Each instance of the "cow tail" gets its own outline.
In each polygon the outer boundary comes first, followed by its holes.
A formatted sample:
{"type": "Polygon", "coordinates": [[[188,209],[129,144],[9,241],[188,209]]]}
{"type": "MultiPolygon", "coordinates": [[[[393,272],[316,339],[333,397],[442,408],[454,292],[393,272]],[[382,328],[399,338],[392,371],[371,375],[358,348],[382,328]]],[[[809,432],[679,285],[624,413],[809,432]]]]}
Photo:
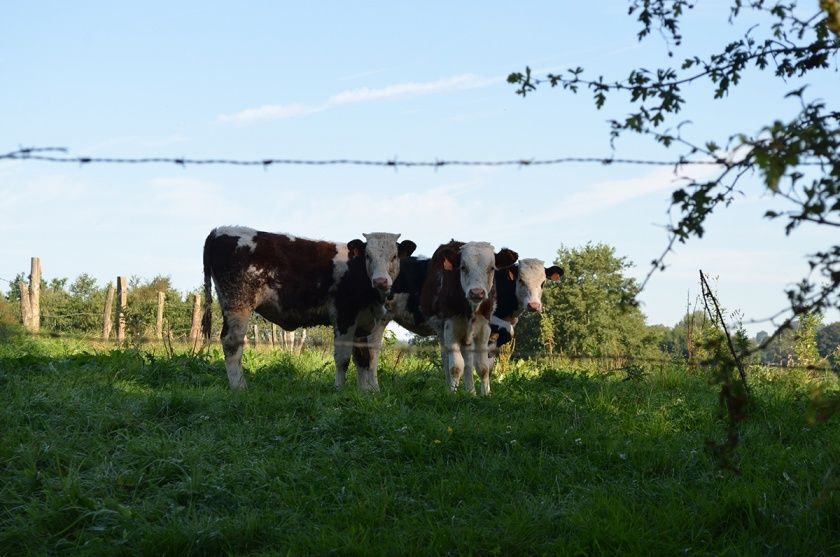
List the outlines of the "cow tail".
{"type": "Polygon", "coordinates": [[[201,324],[203,339],[210,340],[212,321],[212,296],[211,275],[210,252],[210,245],[214,235],[212,232],[205,241],[203,256],[204,282],[204,308],[201,324]]]}

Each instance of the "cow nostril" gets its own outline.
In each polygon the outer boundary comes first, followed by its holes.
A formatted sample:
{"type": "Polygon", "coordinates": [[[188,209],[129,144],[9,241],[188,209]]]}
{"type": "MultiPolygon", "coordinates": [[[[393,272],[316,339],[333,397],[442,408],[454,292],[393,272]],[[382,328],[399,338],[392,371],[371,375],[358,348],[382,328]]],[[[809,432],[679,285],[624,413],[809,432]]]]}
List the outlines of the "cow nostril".
{"type": "Polygon", "coordinates": [[[474,288],[470,290],[469,294],[470,298],[478,300],[481,300],[485,298],[486,294],[484,290],[480,288],[474,288]]]}
{"type": "Polygon", "coordinates": [[[388,288],[388,282],[387,278],[383,278],[379,277],[381,278],[376,278],[372,280],[373,286],[378,289],[384,290],[388,288]]]}
{"type": "Polygon", "coordinates": [[[528,310],[533,312],[537,312],[541,310],[541,304],[534,302],[530,302],[527,307],[528,307],[528,310]]]}

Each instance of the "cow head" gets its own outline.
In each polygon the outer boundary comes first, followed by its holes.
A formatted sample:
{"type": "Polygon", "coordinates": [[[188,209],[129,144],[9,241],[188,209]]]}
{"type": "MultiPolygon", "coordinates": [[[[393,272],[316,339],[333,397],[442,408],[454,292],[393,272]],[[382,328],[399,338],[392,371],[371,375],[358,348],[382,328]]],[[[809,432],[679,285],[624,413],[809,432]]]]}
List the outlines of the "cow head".
{"type": "Polygon", "coordinates": [[[490,294],[493,284],[494,274],[497,269],[502,269],[512,266],[518,258],[516,252],[503,247],[498,253],[494,253],[494,247],[486,242],[470,242],[465,244],[458,250],[450,248],[444,251],[444,270],[450,270],[459,269],[461,286],[471,307],[475,310],[490,294]]]}
{"type": "Polygon", "coordinates": [[[390,289],[400,270],[400,259],[410,256],[416,248],[416,244],[408,239],[397,243],[400,234],[382,233],[363,234],[366,241],[355,239],[348,243],[348,250],[350,259],[365,256],[365,266],[368,276],[371,280],[371,286],[383,293],[387,293],[390,289]]]}
{"type": "Polygon", "coordinates": [[[515,288],[518,314],[526,311],[537,312],[541,310],[541,297],[543,287],[546,281],[557,282],[561,279],[564,273],[563,269],[557,266],[545,268],[543,261],[536,259],[522,259],[517,266],[507,269],[508,277],[511,281],[515,281],[515,288]]]}

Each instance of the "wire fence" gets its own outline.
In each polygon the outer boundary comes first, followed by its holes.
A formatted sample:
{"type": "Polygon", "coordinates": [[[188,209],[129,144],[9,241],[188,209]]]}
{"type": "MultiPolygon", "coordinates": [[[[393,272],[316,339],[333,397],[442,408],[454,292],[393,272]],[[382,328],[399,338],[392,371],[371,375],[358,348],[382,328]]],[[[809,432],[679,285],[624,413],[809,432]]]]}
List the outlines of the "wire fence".
{"type": "MultiPolygon", "coordinates": [[[[605,373],[627,371],[631,377],[647,368],[679,365],[691,369],[710,369],[720,364],[700,359],[690,360],[680,355],[657,357],[636,356],[628,354],[607,354],[587,355],[539,350],[527,350],[519,352],[513,351],[511,360],[529,360],[544,364],[575,366],[601,364],[605,373]]],[[[217,332],[209,338],[189,339],[190,328],[164,330],[164,338],[142,334],[130,334],[121,342],[112,337],[105,339],[100,334],[70,333],[46,330],[27,334],[33,338],[74,341],[88,343],[94,348],[105,347],[120,348],[164,345],[168,342],[188,347],[194,354],[212,347],[221,348],[221,342],[217,332]]],[[[323,338],[309,336],[305,349],[331,354],[335,346],[378,350],[383,355],[389,355],[398,359],[407,355],[425,358],[438,363],[442,350],[438,343],[388,340],[375,344],[360,340],[346,341],[332,339],[326,343],[323,338]]],[[[746,362],[749,369],[765,368],[774,370],[840,373],[829,365],[802,365],[788,358],[787,361],[767,362],[746,362]]],[[[271,341],[271,334],[263,334],[257,339],[250,333],[245,336],[244,341],[250,348],[268,350],[284,350],[281,340],[271,341]]],[[[475,348],[462,347],[461,353],[476,352],[475,348]]]]}
{"type": "MultiPolygon", "coordinates": [[[[153,157],[71,156],[66,154],[58,155],[48,153],[68,153],[65,147],[31,147],[22,148],[0,155],[0,159],[84,165],[97,164],[115,165],[172,164],[184,167],[189,165],[200,166],[234,166],[267,168],[273,166],[355,166],[399,168],[486,167],[510,167],[551,166],[576,163],[591,163],[607,165],[672,166],[706,165],[729,166],[738,162],[726,158],[708,159],[701,160],[681,158],[674,160],[665,160],[584,156],[566,156],[551,158],[512,158],[500,160],[470,160],[448,159],[422,160],[400,160],[396,158],[385,160],[340,158],[324,159],[270,158],[249,159],[223,158],[153,157]]],[[[797,164],[808,166],[817,166],[824,163],[817,161],[802,161],[797,164]]]]}

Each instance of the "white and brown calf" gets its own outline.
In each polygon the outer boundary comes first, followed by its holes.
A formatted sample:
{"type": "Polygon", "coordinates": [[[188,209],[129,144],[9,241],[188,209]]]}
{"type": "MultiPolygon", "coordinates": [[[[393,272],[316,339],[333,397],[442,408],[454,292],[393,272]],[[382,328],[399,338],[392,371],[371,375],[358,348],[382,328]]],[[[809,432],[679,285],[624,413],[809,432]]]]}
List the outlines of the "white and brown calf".
{"type": "Polygon", "coordinates": [[[221,337],[229,382],[232,390],[246,387],[241,360],[248,318],[254,311],[287,330],[318,325],[330,325],[334,327],[335,343],[336,386],[343,385],[351,356],[356,363],[359,389],[378,390],[377,369],[370,367],[370,351],[356,347],[370,344],[370,336],[374,334],[384,313],[383,301],[399,272],[400,258],[409,256],[417,246],[410,241],[397,242],[399,234],[381,233],[365,234],[366,242],[356,239],[347,244],[298,238],[290,235],[264,232],[245,227],[218,227],[208,235],[204,247],[205,306],[202,326],[204,335],[209,338],[211,321],[211,278],[215,285],[223,316],[221,337]]]}
{"type": "Polygon", "coordinates": [[[440,246],[434,253],[430,262],[421,295],[421,311],[428,318],[441,323],[440,342],[447,384],[452,391],[457,390],[462,374],[466,374],[465,385],[467,392],[474,393],[473,368],[477,371],[481,381],[481,391],[484,396],[490,393],[490,364],[488,358],[488,345],[490,333],[490,319],[495,307],[496,295],[494,284],[494,275],[497,270],[507,268],[516,262],[518,255],[505,247],[497,253],[491,244],[484,242],[463,243],[454,241],[440,246]]]}
{"type": "Polygon", "coordinates": [[[497,292],[497,304],[491,320],[491,335],[490,340],[491,368],[495,363],[495,355],[497,348],[511,341],[514,335],[514,328],[520,316],[526,312],[539,312],[542,308],[541,298],[543,289],[547,281],[556,283],[560,281],[564,273],[563,269],[555,265],[546,268],[542,260],[529,258],[521,260],[511,267],[496,271],[494,279],[497,292]]]}

